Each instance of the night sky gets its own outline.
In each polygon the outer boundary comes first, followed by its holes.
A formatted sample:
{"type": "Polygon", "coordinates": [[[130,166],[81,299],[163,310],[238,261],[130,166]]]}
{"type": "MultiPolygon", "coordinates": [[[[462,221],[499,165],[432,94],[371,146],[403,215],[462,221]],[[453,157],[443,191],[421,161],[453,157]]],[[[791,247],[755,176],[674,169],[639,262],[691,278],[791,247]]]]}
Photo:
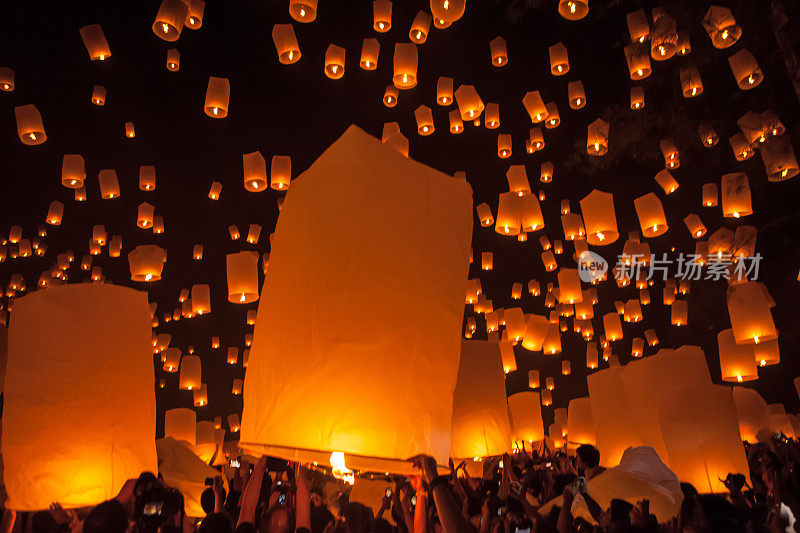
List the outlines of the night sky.
{"type": "MultiPolygon", "coordinates": [[[[397,121],[410,143],[410,157],[447,173],[465,170],[477,204],[487,202],[496,216],[498,194],[508,190],[505,174],[509,164],[525,164],[533,192],[543,190],[546,228],[521,243],[474,223],[472,277],[479,277],[495,308],[521,305],[525,311],[545,315],[544,295],[515,302],[510,296],[512,282],[556,282],[556,272],[545,273],[540,257],[539,235],[563,239],[559,215],[560,200],[571,199],[573,212],[579,212],[578,201],[595,188],[614,193],[620,238],[615,244],[595,250],[614,263],[629,230],[639,230],[632,199],[653,191],[661,198],[671,230],[649,241],[653,252],[694,253],[694,242],[681,221],[689,212],[699,214],[711,234],[721,226],[752,225],[759,227],[757,250],[763,257],[760,274],[777,304],[772,313],[780,333],[781,365],[759,369],[759,380],[749,383],[770,403],[783,401],[791,412],[800,407],[791,379],[800,374],[798,324],[800,249],[799,178],[768,184],[760,156],[736,162],[726,140],[738,131],[735,120],[748,111],[774,110],[797,147],[800,107],[769,24],[767,2],[732,2],[730,6],[744,33],[732,49],[714,50],[700,23],[709,3],[663,2],[691,38],[692,54],[652,64],[654,73],[642,83],[647,103],[643,111],[629,111],[630,80],[622,48],[629,43],[625,13],[658,4],[638,1],[591,2],[589,15],[581,22],[566,21],[557,14],[554,1],[468,1],[466,15],[446,30],[433,29],[419,51],[418,86],[400,94],[398,106],[388,109],[381,102],[385,86],[391,82],[394,42],[407,42],[411,22],[419,9],[430,10],[427,0],[394,1],[391,32],[379,34],[372,29],[372,1],[320,0],[316,22],[301,25],[288,16],[288,0],[208,0],[201,30],[184,29],[177,43],[163,42],[150,30],[160,2],[150,0],[68,1],[13,0],[0,3],[0,64],[16,71],[16,91],[0,93],[1,234],[20,224],[27,239],[35,236],[53,199],[66,204],[61,226],[47,226],[47,254],[0,262],[0,283],[6,286],[12,273],[23,273],[29,292],[61,251],[74,250],[76,261],[69,270],[70,282],[82,282],[90,273],[78,270],[95,224],[104,224],[109,235],[122,234],[123,256],[110,259],[107,250],[93,259],[110,281],[148,291],[160,319],[177,306],[180,291],[200,282],[212,285],[212,314],[159,325],[185,353],[191,344],[202,359],[210,404],[196,409],[200,420],[242,411],[242,397],[231,395],[232,380],[244,376],[243,366],[225,363],[226,347],[244,347],[246,311],[258,306],[227,303],[225,255],[245,249],[268,253],[282,191],[247,192],[243,187],[242,155],[259,149],[269,165],[272,155],[291,155],[294,179],[353,123],[379,138],[384,122],[397,121]],[[454,77],[454,86],[474,85],[484,101],[500,103],[501,126],[497,131],[467,124],[463,135],[450,135],[446,109],[434,103],[438,76],[454,77]],[[701,208],[701,186],[735,170],[749,174],[755,215],[738,220],[722,219],[721,207],[701,208]],[[523,145],[532,124],[520,101],[526,92],[535,90],[558,105],[562,125],[545,133],[546,149],[530,156],[523,145]],[[136,245],[153,243],[169,250],[162,280],[148,285],[131,282],[126,256],[136,245]],[[764,73],[764,82],[751,92],[737,89],[726,58],[743,47],[753,52],[764,73]],[[17,136],[13,106],[35,104],[42,115],[48,139],[42,146],[24,146],[17,136]],[[81,153],[86,161],[88,201],[79,204],[59,181],[64,153],[81,153]],[[681,187],[667,197],[652,178],[665,166],[657,142],[671,136],[681,152],[681,167],[673,172],[681,187]],[[292,22],[303,54],[298,64],[280,65],[271,37],[272,24],[292,22]],[[230,78],[229,117],[219,120],[204,115],[203,104],[209,76],[230,78]],[[600,161],[585,154],[586,126],[600,116],[611,122],[609,154],[600,161]],[[100,23],[113,53],[105,62],[90,61],[78,31],[83,25],[100,23]],[[678,69],[689,61],[698,66],[706,90],[690,101],[681,96],[678,69]],[[331,42],[347,49],[346,75],[338,81],[323,75],[323,54],[331,42]],[[164,219],[165,233],[157,236],[136,226],[137,206],[147,200],[164,219]],[[571,71],[561,78],[550,75],[548,47],[560,40],[568,47],[571,71]],[[376,36],[382,46],[377,71],[358,68],[362,38],[376,36]],[[100,200],[97,171],[112,168],[118,173],[121,198],[100,200]],[[432,108],[437,132],[427,138],[417,135],[413,112],[422,103],[432,108]],[[509,64],[499,69],[490,64],[489,41],[499,34],[508,42],[509,64]],[[581,110],[569,109],[566,84],[583,81],[589,103],[581,110]],[[139,165],[155,165],[158,185],[153,193],[138,190],[139,165]],[[721,140],[713,149],[702,148],[696,126],[712,121],[721,140]],[[497,133],[513,134],[513,156],[497,158],[497,133]],[[553,161],[556,179],[547,185],[537,181],[541,162],[553,161]],[[168,48],[180,50],[180,70],[172,73],[164,67],[168,48]],[[107,88],[106,105],[100,108],[89,102],[94,84],[107,88]],[[260,241],[252,246],[244,240],[249,224],[263,225],[260,241]],[[480,272],[480,252],[494,252],[494,271],[480,272]],[[212,180],[224,184],[220,201],[207,197],[212,180]],[[235,242],[228,236],[228,226],[235,223],[244,237],[235,242]],[[203,261],[192,260],[194,244],[204,245],[203,261]],[[124,137],[124,122],[135,124],[136,138],[124,137]],[[221,337],[221,349],[210,349],[213,335],[221,337]]],[[[652,288],[643,323],[624,323],[625,338],[613,345],[623,364],[629,360],[631,339],[654,327],[664,348],[692,344],[703,347],[713,379],[720,382],[715,334],[729,326],[724,281],[692,283],[688,327],[669,326],[669,308],[661,304],[661,281],[652,288]]],[[[552,409],[586,393],[585,342],[571,331],[562,336],[563,353],[553,357],[517,349],[518,372],[507,375],[508,393],[526,390],[529,368],[556,378],[553,407],[542,408],[546,423],[552,421],[552,409]],[[561,360],[571,360],[572,375],[560,376],[561,360]]],[[[192,406],[192,392],[177,390],[178,374],[165,374],[155,357],[155,378],[166,377],[166,389],[156,389],[160,433],[164,409],[192,406]]],[[[593,328],[602,333],[602,315],[614,309],[613,301],[638,297],[634,285],[619,290],[611,279],[600,287],[593,328]]],[[[558,266],[572,266],[572,244],[566,241],[558,266]]],[[[477,337],[485,339],[485,321],[479,318],[477,337]]]]}

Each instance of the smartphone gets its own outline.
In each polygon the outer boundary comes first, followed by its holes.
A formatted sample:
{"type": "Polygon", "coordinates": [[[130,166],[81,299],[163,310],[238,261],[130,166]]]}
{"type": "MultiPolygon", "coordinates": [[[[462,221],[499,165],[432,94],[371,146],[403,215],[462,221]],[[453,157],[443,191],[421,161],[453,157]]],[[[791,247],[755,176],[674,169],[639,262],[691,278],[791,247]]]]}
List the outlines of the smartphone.
{"type": "Polygon", "coordinates": [[[281,493],[278,498],[278,502],[280,505],[284,505],[286,500],[286,495],[285,493],[281,493]]]}
{"type": "Polygon", "coordinates": [[[163,507],[163,502],[149,502],[144,505],[143,512],[144,516],[151,516],[160,515],[163,507]]]}
{"type": "Polygon", "coordinates": [[[229,464],[230,467],[233,468],[239,468],[241,465],[239,460],[237,459],[230,459],[229,464]]]}
{"type": "Polygon", "coordinates": [[[392,495],[392,489],[387,487],[385,490],[385,497],[391,497],[392,495]]]}

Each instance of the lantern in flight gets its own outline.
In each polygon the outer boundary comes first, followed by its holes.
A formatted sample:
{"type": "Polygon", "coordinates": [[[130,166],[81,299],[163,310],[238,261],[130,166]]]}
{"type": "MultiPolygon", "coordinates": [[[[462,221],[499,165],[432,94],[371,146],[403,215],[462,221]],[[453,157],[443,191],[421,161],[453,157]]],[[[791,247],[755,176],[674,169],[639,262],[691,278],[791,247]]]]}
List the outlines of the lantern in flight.
{"type": "Polygon", "coordinates": [[[47,137],[45,133],[41,115],[38,110],[33,104],[18,106],[14,107],[17,129],[19,137],[23,144],[28,145],[38,145],[44,143],[47,137]]]}
{"type": "Polygon", "coordinates": [[[600,118],[598,118],[588,126],[587,141],[587,153],[590,155],[601,156],[607,154],[608,146],[609,123],[600,118]]]}
{"type": "Polygon", "coordinates": [[[375,70],[377,67],[380,45],[376,38],[364,38],[362,42],[362,47],[359,65],[362,69],[370,71],[375,70]]]}
{"type": "Polygon", "coordinates": [[[84,158],[78,154],[64,154],[62,162],[62,185],[71,189],[77,189],[83,186],[86,174],[84,158]]]}
{"type": "Polygon", "coordinates": [[[640,224],[643,235],[648,238],[660,236],[666,232],[668,227],[662,204],[658,197],[653,193],[649,193],[634,200],[634,205],[640,224]]]}
{"type": "Polygon", "coordinates": [[[290,0],[289,5],[289,12],[291,17],[298,22],[307,23],[313,22],[315,20],[318,0],[290,0]]]}
{"type": "Polygon", "coordinates": [[[228,301],[235,303],[247,304],[258,300],[258,271],[257,264],[259,256],[258,252],[246,251],[226,255],[228,291],[228,301]]]}
{"type": "Polygon", "coordinates": [[[98,174],[98,179],[100,187],[101,197],[104,199],[112,199],[120,196],[120,191],[116,171],[112,169],[103,169],[98,174]]]}
{"type": "Polygon", "coordinates": [[[417,46],[413,43],[396,43],[395,46],[393,63],[394,69],[392,82],[399,89],[411,89],[417,85],[417,77],[418,57],[417,46]]]}
{"type": "Polygon", "coordinates": [[[567,51],[566,47],[560,42],[559,42],[549,47],[549,53],[551,73],[555,76],[561,76],[566,74],[570,69],[567,51]]]}
{"type": "Polygon", "coordinates": [[[266,167],[266,163],[264,158],[259,151],[242,155],[243,165],[244,185],[246,190],[253,192],[260,192],[268,188],[267,174],[266,167]]]}
{"type": "Polygon", "coordinates": [[[721,181],[721,200],[723,217],[730,217],[737,218],[752,214],[751,196],[749,182],[747,175],[743,172],[736,172],[723,175],[721,181]]]}
{"type": "Polygon", "coordinates": [[[0,90],[7,92],[12,92],[14,89],[14,82],[15,74],[13,70],[8,67],[0,67],[0,90]]]}
{"type": "Polygon", "coordinates": [[[508,63],[508,56],[506,42],[504,38],[499,36],[489,41],[492,65],[496,67],[502,67],[508,63]]]}
{"type": "Polygon", "coordinates": [[[339,79],[343,77],[345,68],[345,49],[336,45],[332,44],[327,49],[325,55],[325,62],[324,71],[326,76],[331,79],[339,79]]]}
{"type": "Polygon", "coordinates": [[[719,358],[722,380],[730,382],[741,382],[754,380],[758,378],[753,349],[751,345],[735,343],[732,329],[727,329],[720,332],[717,337],[718,343],[719,358]]]}
{"type": "Polygon", "coordinates": [[[722,49],[732,46],[741,36],[741,27],[737,25],[736,21],[729,8],[712,5],[704,17],[702,23],[715,48],[722,49]]]}
{"type": "Polygon", "coordinates": [[[128,254],[128,259],[132,280],[142,282],[150,282],[160,280],[164,264],[166,260],[166,251],[158,246],[152,245],[139,245],[128,254]]]}
{"type": "Polygon", "coordinates": [[[387,0],[373,0],[373,28],[376,32],[385,33],[389,31],[391,27],[392,5],[391,1],[387,0]]]}
{"type": "Polygon", "coordinates": [[[754,88],[760,84],[763,78],[763,74],[753,55],[747,49],[741,49],[727,59],[736,82],[740,89],[745,90],[749,90],[754,88]]]}
{"type": "Polygon", "coordinates": [[[612,193],[606,193],[598,190],[594,190],[580,201],[581,209],[587,236],[587,242],[592,245],[600,246],[610,244],[616,241],[619,235],[617,229],[616,215],[614,210],[613,197],[612,193]]]}
{"type": "Polygon", "coordinates": [[[582,19],[588,14],[589,9],[588,4],[588,0],[558,0],[558,9],[559,15],[568,20],[574,21],[582,19]]]}
{"type": "Polygon", "coordinates": [[[79,31],[80,34],[91,60],[97,60],[102,61],[111,56],[110,49],[102,28],[99,24],[83,26],[79,31]]]}
{"type": "Polygon", "coordinates": [[[582,82],[579,80],[575,81],[569,82],[568,87],[568,96],[570,108],[577,110],[583,108],[586,104],[586,98],[584,88],[582,82]]]}
{"type": "Polygon", "coordinates": [[[298,61],[301,57],[301,53],[292,24],[274,24],[272,31],[272,38],[275,45],[280,64],[292,64],[298,61]]]}
{"type": "Polygon", "coordinates": [[[99,85],[95,85],[92,92],[91,101],[94,104],[98,106],[104,106],[106,98],[106,91],[105,87],[99,85]]]}
{"type": "Polygon", "coordinates": [[[171,42],[177,41],[187,18],[189,6],[181,0],[163,0],[156,15],[152,28],[153,32],[160,38],[166,41],[171,42]]]}
{"type": "Polygon", "coordinates": [[[423,44],[426,42],[432,19],[431,15],[423,11],[419,11],[413,20],[409,34],[409,39],[416,44],[423,44]]]}

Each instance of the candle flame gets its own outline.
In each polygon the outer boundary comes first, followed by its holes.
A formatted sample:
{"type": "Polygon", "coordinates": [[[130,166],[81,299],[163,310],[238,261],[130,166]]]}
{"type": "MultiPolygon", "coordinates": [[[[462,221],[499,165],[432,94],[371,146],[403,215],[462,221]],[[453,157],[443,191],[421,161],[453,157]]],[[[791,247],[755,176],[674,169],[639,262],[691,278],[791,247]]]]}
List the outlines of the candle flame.
{"type": "Polygon", "coordinates": [[[331,453],[330,462],[332,469],[332,475],[336,478],[346,482],[352,486],[354,483],[354,475],[353,471],[348,469],[345,464],[345,458],[343,452],[333,452],[331,453]]]}

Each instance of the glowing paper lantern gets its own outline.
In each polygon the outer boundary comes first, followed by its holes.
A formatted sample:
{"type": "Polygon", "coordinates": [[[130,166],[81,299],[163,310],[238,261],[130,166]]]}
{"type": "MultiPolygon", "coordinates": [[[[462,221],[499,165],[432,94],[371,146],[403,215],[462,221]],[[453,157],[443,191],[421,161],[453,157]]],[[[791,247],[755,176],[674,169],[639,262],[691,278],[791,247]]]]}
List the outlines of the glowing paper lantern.
{"type": "Polygon", "coordinates": [[[164,430],[165,437],[171,437],[177,440],[185,442],[192,447],[196,444],[196,428],[197,424],[195,411],[188,408],[176,408],[165,411],[164,430]]]}
{"type": "Polygon", "coordinates": [[[430,0],[430,6],[436,28],[444,28],[448,27],[462,17],[465,11],[466,0],[430,0]]]}
{"type": "Polygon", "coordinates": [[[362,69],[370,71],[375,70],[377,67],[380,45],[376,38],[364,38],[362,42],[362,47],[359,65],[362,69]]]}
{"type": "Polygon", "coordinates": [[[237,364],[238,360],[238,347],[229,347],[227,351],[227,358],[226,360],[227,364],[233,365],[237,364]]]}
{"type": "Polygon", "coordinates": [[[642,109],[645,106],[644,91],[643,87],[639,86],[635,86],[631,88],[630,95],[630,108],[634,110],[642,109]]]}
{"type": "Polygon", "coordinates": [[[272,38],[275,45],[280,64],[292,64],[298,61],[302,56],[292,24],[274,24],[272,31],[272,38]]]}
{"type": "Polygon", "coordinates": [[[740,89],[747,90],[754,88],[760,84],[763,79],[763,74],[758,64],[752,54],[747,49],[741,49],[727,59],[736,82],[740,89]]]}
{"type": "Polygon", "coordinates": [[[211,304],[210,287],[206,284],[193,284],[191,292],[192,313],[195,315],[201,315],[211,313],[211,304]]]}
{"type": "Polygon", "coordinates": [[[190,0],[188,3],[188,13],[185,22],[186,27],[195,30],[202,27],[203,16],[205,7],[205,2],[202,0],[190,0]]]}
{"type": "Polygon", "coordinates": [[[561,76],[566,74],[570,68],[568,58],[567,50],[563,43],[559,42],[549,47],[549,53],[551,73],[555,76],[561,76]]]}
{"type": "Polygon", "coordinates": [[[542,99],[539,91],[533,91],[531,92],[527,92],[523,98],[522,102],[533,123],[539,123],[545,121],[549,116],[549,112],[542,99]]]}
{"type": "Polygon", "coordinates": [[[565,19],[573,21],[583,19],[588,13],[589,9],[588,4],[588,0],[559,0],[558,5],[558,13],[565,19]]]}
{"type": "Polygon", "coordinates": [[[454,98],[453,95],[453,79],[449,77],[439,77],[437,81],[436,90],[436,101],[438,105],[445,106],[452,104],[454,98]]]}
{"type": "Polygon", "coordinates": [[[756,436],[759,431],[770,429],[770,411],[765,400],[754,390],[742,387],[734,387],[732,391],[733,399],[737,411],[741,440],[753,443],[758,442],[756,436]]]}
{"type": "Polygon", "coordinates": [[[719,359],[723,381],[736,382],[750,381],[758,378],[752,345],[740,344],[736,344],[732,329],[728,329],[720,332],[717,337],[719,353],[719,359]]]}
{"type": "Polygon", "coordinates": [[[727,304],[730,317],[733,335],[737,344],[755,344],[776,339],[778,334],[774,324],[771,312],[771,308],[774,304],[762,284],[755,282],[744,282],[731,285],[728,290],[727,304]]]}
{"type": "Polygon", "coordinates": [[[15,74],[13,70],[8,67],[0,67],[0,90],[7,92],[12,92],[14,89],[14,82],[15,74]]]}
{"type": "Polygon", "coordinates": [[[511,144],[511,134],[499,134],[497,142],[497,156],[503,159],[510,157],[512,153],[511,144]]]}
{"type": "Polygon", "coordinates": [[[28,145],[38,145],[44,143],[47,137],[45,133],[41,115],[38,110],[33,104],[14,107],[18,134],[23,144],[28,145]]]}
{"type": "Polygon", "coordinates": [[[460,85],[454,94],[462,120],[472,120],[478,118],[483,112],[485,108],[484,104],[474,87],[470,85],[460,85]]]}
{"type": "Polygon", "coordinates": [[[418,133],[423,136],[431,135],[435,130],[431,108],[421,104],[414,112],[418,133]]]}
{"type": "Polygon", "coordinates": [[[704,17],[702,23],[712,42],[715,48],[722,49],[732,46],[741,36],[741,27],[737,25],[734,17],[728,8],[712,5],[704,17]]]}
{"type": "Polygon", "coordinates": [[[654,16],[653,26],[650,37],[651,43],[650,47],[651,49],[650,54],[652,58],[658,61],[664,61],[674,56],[677,50],[678,37],[675,19],[668,15],[663,14],[657,18],[654,16]]]}
{"type": "Polygon", "coordinates": [[[513,440],[520,443],[525,442],[531,443],[544,439],[544,431],[541,410],[541,404],[539,392],[529,391],[524,391],[512,395],[508,397],[508,410],[513,440]]]}
{"type": "Polygon", "coordinates": [[[683,220],[687,228],[694,239],[700,238],[705,234],[707,230],[705,226],[698,215],[692,213],[687,215],[683,220]]]}
{"type": "Polygon", "coordinates": [[[160,38],[166,41],[171,42],[177,41],[187,18],[189,10],[189,6],[181,0],[163,0],[156,15],[152,28],[153,32],[160,38]]]}
{"type": "Polygon", "coordinates": [[[105,87],[96,84],[93,88],[91,99],[92,103],[99,106],[104,106],[106,98],[106,91],[105,87]]]}
{"type": "Polygon", "coordinates": [[[158,246],[152,245],[139,245],[127,255],[131,274],[132,281],[148,282],[160,280],[164,263],[166,260],[166,251],[158,246]]]}
{"type": "Polygon", "coordinates": [[[141,165],[139,173],[139,189],[145,191],[151,191],[155,190],[156,186],[156,180],[155,167],[151,165],[141,165]]]}
{"type": "Polygon", "coordinates": [[[225,118],[228,113],[228,109],[230,94],[230,84],[228,78],[219,78],[211,76],[209,80],[206,93],[204,109],[206,115],[213,118],[225,118]]]}
{"type": "Polygon", "coordinates": [[[315,20],[318,1],[316,0],[290,0],[289,5],[289,12],[291,17],[298,22],[307,23],[313,22],[315,20]]]}
{"type": "Polygon", "coordinates": [[[583,302],[583,297],[581,287],[581,282],[578,269],[574,269],[562,268],[558,273],[558,290],[559,288],[558,298],[560,302],[566,302],[572,304],[583,302]]]}
{"type": "Polygon", "coordinates": [[[134,124],[131,122],[126,122],[124,126],[125,128],[125,136],[128,138],[135,138],[135,131],[134,124]]]}
{"type": "Polygon", "coordinates": [[[290,156],[282,156],[274,155],[271,161],[270,184],[270,188],[277,190],[284,190],[289,187],[291,178],[291,160],[290,156]]]}
{"type": "Polygon", "coordinates": [[[392,3],[388,0],[373,0],[373,29],[380,33],[384,33],[390,31],[391,25],[392,3]]]}
{"type": "Polygon", "coordinates": [[[99,24],[83,26],[79,31],[80,34],[91,60],[97,60],[101,61],[111,56],[110,49],[102,28],[99,24]]]}
{"type": "Polygon", "coordinates": [[[618,313],[608,313],[603,316],[603,323],[605,335],[608,340],[612,342],[623,338],[622,327],[618,313]]]}
{"type": "Polygon", "coordinates": [[[46,510],[53,501],[59,501],[65,508],[88,507],[114,497],[127,479],[136,477],[143,471],[157,471],[154,442],[155,412],[149,307],[146,294],[121,286],[98,284],[72,284],[34,292],[15,301],[13,321],[9,330],[4,400],[2,453],[5,460],[4,482],[9,498],[6,507],[20,511],[46,510]]]}
{"type": "Polygon", "coordinates": [[[462,341],[462,347],[457,380],[453,398],[453,411],[451,421],[450,456],[456,459],[467,459],[500,455],[508,451],[511,440],[511,432],[508,419],[508,406],[506,400],[505,381],[497,343],[489,341],[462,341]]]}
{"type": "Polygon", "coordinates": [[[264,158],[259,151],[242,155],[243,165],[244,185],[246,190],[253,192],[260,192],[268,188],[267,174],[266,167],[266,163],[264,158]]]}
{"type": "Polygon", "coordinates": [[[753,214],[752,208],[749,181],[745,172],[737,172],[723,175],[721,181],[721,200],[723,216],[737,218],[753,214]]]}
{"type": "Polygon", "coordinates": [[[409,472],[407,458],[422,453],[432,454],[439,462],[447,462],[453,394],[456,380],[472,224],[472,200],[468,184],[408,159],[352,126],[297,180],[287,193],[277,227],[248,366],[240,447],[304,462],[316,461],[327,465],[333,451],[343,452],[347,467],[384,472],[409,472]],[[396,305],[410,296],[407,283],[414,283],[414,306],[396,305]],[[410,400],[396,402],[396,386],[410,393],[410,400]],[[365,386],[370,390],[370,402],[364,402],[365,386]],[[347,368],[348,379],[341,379],[342,368],[347,368]],[[363,301],[378,302],[364,309],[363,301]],[[421,189],[428,200],[419,202],[421,189]],[[390,409],[396,416],[381,416],[390,409]],[[409,344],[407,334],[418,340],[409,344]],[[315,305],[307,305],[312,293],[315,305]],[[358,332],[349,326],[359,322],[358,332]],[[430,376],[434,382],[419,377],[430,376]]]}
{"type": "Polygon", "coordinates": [[[699,72],[697,68],[694,64],[689,64],[682,67],[679,72],[683,96],[686,98],[691,98],[700,95],[703,91],[703,87],[699,72]]]}
{"type": "Polygon", "coordinates": [[[343,77],[345,68],[345,49],[336,45],[332,44],[326,49],[324,71],[326,76],[331,79],[339,79],[343,77]]]}
{"type": "Polygon", "coordinates": [[[531,192],[526,170],[524,165],[511,165],[507,171],[506,176],[509,186],[509,191],[520,196],[531,192]]]}
{"type": "Polygon", "coordinates": [[[209,191],[208,197],[213,200],[217,200],[219,199],[222,187],[222,184],[219,182],[213,181],[211,187],[209,191]]]}
{"type": "Polygon", "coordinates": [[[649,76],[651,72],[650,58],[646,46],[639,44],[632,44],[625,47],[624,51],[628,67],[630,78],[633,80],[640,80],[649,76]]]}
{"type": "Polygon", "coordinates": [[[545,127],[548,129],[553,129],[557,127],[560,123],[560,116],[555,102],[548,102],[545,106],[547,113],[547,117],[545,121],[545,127]]]}
{"type": "Polygon", "coordinates": [[[181,358],[179,374],[179,390],[192,390],[201,386],[201,361],[199,357],[195,355],[185,355],[181,358]]]}
{"type": "Polygon", "coordinates": [[[138,206],[137,221],[137,226],[141,228],[151,228],[153,224],[154,210],[154,206],[146,202],[144,202],[138,206]]]}
{"type": "Polygon", "coordinates": [[[177,72],[180,68],[180,52],[176,49],[169,49],[167,52],[167,56],[166,65],[168,70],[173,72],[177,72]]]}
{"type": "Polygon", "coordinates": [[[476,210],[481,227],[487,227],[491,226],[494,222],[494,218],[492,214],[491,209],[489,205],[485,203],[482,203],[476,206],[476,210]]]}
{"type": "Polygon", "coordinates": [[[616,216],[613,201],[613,195],[595,189],[588,195],[580,201],[581,209],[587,236],[587,242],[592,245],[607,245],[616,241],[619,235],[617,228],[616,216]]]}
{"type": "Polygon", "coordinates": [[[52,225],[60,225],[63,215],[64,204],[58,201],[54,201],[50,204],[46,218],[46,223],[52,225]]]}
{"type": "Polygon", "coordinates": [[[654,193],[649,193],[634,200],[635,209],[640,223],[640,227],[644,236],[650,238],[662,235],[668,230],[668,227],[662,204],[658,198],[654,193]]]}
{"type": "Polygon", "coordinates": [[[391,108],[395,106],[397,102],[399,91],[394,85],[387,85],[384,95],[382,100],[385,106],[391,108]]]}
{"type": "Polygon", "coordinates": [[[409,34],[409,39],[416,44],[423,44],[426,42],[432,19],[431,15],[423,11],[419,11],[413,20],[409,34]]]}
{"type": "Polygon", "coordinates": [[[569,444],[574,446],[585,444],[596,445],[596,437],[595,426],[592,415],[590,399],[588,397],[571,399],[568,406],[567,425],[566,424],[569,444]]]}
{"type": "Polygon", "coordinates": [[[258,269],[257,265],[259,257],[258,252],[245,251],[226,255],[228,292],[228,301],[235,303],[240,303],[244,304],[253,302],[258,300],[258,269]]]}
{"type": "Polygon", "coordinates": [[[393,84],[399,89],[411,89],[417,85],[417,77],[418,57],[417,46],[413,43],[396,43],[395,46],[393,62],[394,71],[393,76],[393,84]]]}
{"type": "Polygon", "coordinates": [[[679,183],[675,180],[671,173],[667,169],[663,169],[658,172],[654,178],[657,183],[659,184],[666,194],[670,194],[675,191],[679,187],[679,183]]]}
{"type": "Polygon", "coordinates": [[[609,126],[608,122],[598,118],[588,126],[587,141],[587,153],[590,155],[601,156],[606,154],[608,150],[608,144],[609,126]]]}
{"type": "Polygon", "coordinates": [[[586,98],[584,88],[582,82],[578,80],[579,81],[573,81],[568,83],[568,95],[570,108],[577,110],[583,108],[586,104],[586,98]]]}
{"type": "Polygon", "coordinates": [[[499,109],[499,104],[495,103],[487,103],[485,109],[485,124],[486,128],[491,129],[495,129],[500,126],[499,109]]]}
{"type": "Polygon", "coordinates": [[[504,38],[499,36],[489,42],[492,64],[494,67],[500,67],[505,66],[508,62],[508,56],[506,42],[504,38]]]}
{"type": "Polygon", "coordinates": [[[761,147],[760,152],[765,167],[769,182],[777,182],[787,180],[797,175],[800,171],[790,139],[785,136],[774,136],[767,139],[761,147]]]}

